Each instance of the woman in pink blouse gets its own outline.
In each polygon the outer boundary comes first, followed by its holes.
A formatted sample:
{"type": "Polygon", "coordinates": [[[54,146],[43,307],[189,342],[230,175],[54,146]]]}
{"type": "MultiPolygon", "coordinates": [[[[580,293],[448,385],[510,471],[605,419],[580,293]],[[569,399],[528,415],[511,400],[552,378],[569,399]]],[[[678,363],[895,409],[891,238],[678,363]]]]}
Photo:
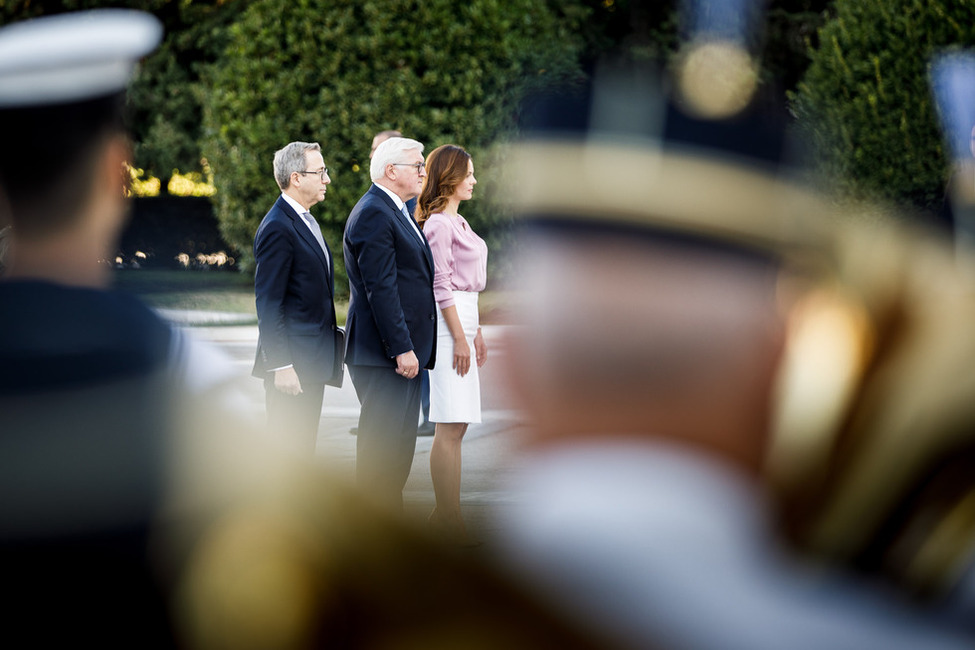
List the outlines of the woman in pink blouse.
{"type": "Polygon", "coordinates": [[[431,475],[437,504],[430,518],[431,523],[449,540],[463,544],[469,543],[460,508],[461,460],[461,443],[470,423],[481,422],[478,368],[486,361],[487,349],[479,326],[478,309],[478,293],[484,289],[486,281],[487,246],[458,212],[461,201],[470,199],[476,182],[471,155],[456,145],[443,145],[430,153],[426,162],[426,179],[416,207],[416,216],[430,245],[435,263],[434,292],[439,308],[437,363],[430,373],[430,420],[436,424],[430,456],[431,475]]]}

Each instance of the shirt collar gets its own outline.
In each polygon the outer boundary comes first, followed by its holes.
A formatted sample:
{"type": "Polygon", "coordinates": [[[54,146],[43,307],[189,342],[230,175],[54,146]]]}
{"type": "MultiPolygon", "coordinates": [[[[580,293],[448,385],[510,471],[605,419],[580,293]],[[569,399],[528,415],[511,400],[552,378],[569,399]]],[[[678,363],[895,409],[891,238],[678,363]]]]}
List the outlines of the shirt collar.
{"type": "Polygon", "coordinates": [[[405,205],[404,201],[397,195],[393,191],[389,189],[384,186],[374,182],[373,184],[392,198],[400,212],[404,209],[405,205]]]}
{"type": "Polygon", "coordinates": [[[300,204],[293,198],[286,194],[287,193],[282,192],[282,197],[288,205],[294,209],[299,216],[303,216],[306,212],[310,212],[300,204]]]}

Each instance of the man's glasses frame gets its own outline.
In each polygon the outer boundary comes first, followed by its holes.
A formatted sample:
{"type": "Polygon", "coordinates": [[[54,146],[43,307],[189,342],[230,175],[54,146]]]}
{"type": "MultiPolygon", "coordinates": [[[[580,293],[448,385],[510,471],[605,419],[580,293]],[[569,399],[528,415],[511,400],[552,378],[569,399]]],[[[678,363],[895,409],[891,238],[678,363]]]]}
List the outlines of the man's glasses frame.
{"type": "Polygon", "coordinates": [[[404,166],[413,167],[419,175],[421,170],[425,170],[425,163],[421,162],[416,163],[391,163],[391,165],[396,166],[404,166]]]}
{"type": "Polygon", "coordinates": [[[328,174],[328,169],[326,167],[321,170],[315,171],[301,171],[295,172],[301,174],[314,174],[319,175],[322,182],[324,182],[325,178],[328,174]]]}

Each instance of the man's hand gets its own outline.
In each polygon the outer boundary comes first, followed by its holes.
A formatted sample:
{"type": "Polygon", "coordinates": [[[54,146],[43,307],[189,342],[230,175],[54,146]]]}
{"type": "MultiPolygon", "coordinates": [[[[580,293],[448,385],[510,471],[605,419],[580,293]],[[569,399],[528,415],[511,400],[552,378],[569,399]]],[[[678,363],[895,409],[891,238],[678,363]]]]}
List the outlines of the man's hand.
{"type": "Polygon", "coordinates": [[[397,367],[396,372],[406,378],[411,379],[417,376],[419,371],[419,362],[413,350],[407,352],[396,356],[397,367]]]}
{"type": "Polygon", "coordinates": [[[290,367],[275,371],[274,378],[274,384],[276,389],[281,392],[290,395],[297,395],[303,393],[299,379],[294,367],[290,367]]]}

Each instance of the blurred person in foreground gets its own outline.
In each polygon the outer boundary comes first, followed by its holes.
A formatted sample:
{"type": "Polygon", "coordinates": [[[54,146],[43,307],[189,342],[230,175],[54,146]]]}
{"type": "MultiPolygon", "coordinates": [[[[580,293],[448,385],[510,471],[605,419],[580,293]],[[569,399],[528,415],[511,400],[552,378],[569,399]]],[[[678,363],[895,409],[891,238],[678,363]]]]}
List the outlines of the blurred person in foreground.
{"type": "Polygon", "coordinates": [[[34,20],[0,28],[0,216],[11,225],[8,274],[0,281],[0,523],[0,570],[7,595],[3,621],[10,642],[42,647],[154,648],[159,647],[264,649],[333,647],[524,648],[601,647],[490,567],[452,553],[372,505],[301,454],[274,442],[249,423],[249,405],[239,397],[234,366],[169,326],[139,301],[109,288],[111,267],[102,261],[111,255],[126,213],[124,168],[130,149],[121,122],[122,92],[136,61],[160,42],[160,23],[142,12],[102,10],[34,20]]]}
{"type": "Polygon", "coordinates": [[[416,442],[421,394],[420,369],[433,367],[435,361],[436,307],[433,292],[433,262],[429,245],[405,204],[420,194],[425,173],[422,143],[410,139],[393,137],[379,144],[370,162],[372,185],[351,210],[344,232],[344,256],[350,284],[350,302],[347,323],[346,362],[361,405],[356,448],[356,472],[358,484],[396,510],[402,511],[402,493],[411,469],[416,442]]]}
{"type": "Polygon", "coordinates": [[[540,593],[574,619],[594,625],[613,638],[613,647],[745,650],[788,648],[972,648],[975,636],[947,616],[949,599],[920,599],[907,567],[963,588],[966,582],[939,561],[964,560],[972,539],[971,518],[961,520],[964,533],[947,537],[959,550],[924,564],[918,549],[936,541],[937,523],[958,524],[957,508],[971,501],[972,473],[960,482],[958,472],[942,508],[913,511],[918,494],[951,458],[972,459],[975,385],[960,368],[975,359],[975,347],[960,329],[970,326],[975,296],[930,238],[878,230],[848,235],[836,223],[833,204],[789,181],[771,157],[758,161],[757,153],[783,151],[763,112],[732,112],[720,120],[688,114],[688,102],[666,107],[649,79],[617,72],[597,79],[592,97],[580,102],[559,101],[536,111],[556,123],[512,153],[513,203],[521,219],[519,289],[532,298],[521,305],[522,326],[511,331],[505,374],[526,421],[524,447],[509,486],[517,502],[497,527],[502,555],[540,593]],[[655,111],[656,120],[634,120],[633,107],[655,111]],[[566,136],[567,124],[585,132],[576,139],[566,136]],[[943,282],[935,292],[922,276],[943,282]],[[582,116],[565,116],[574,104],[582,116]]]}
{"type": "MultiPolygon", "coordinates": [[[[0,220],[10,224],[0,290],[0,488],[0,558],[5,587],[10,591],[6,621],[30,630],[31,643],[41,644],[60,635],[115,645],[123,640],[144,647],[172,642],[168,596],[169,582],[151,556],[162,514],[181,499],[171,489],[176,471],[189,478],[208,457],[201,448],[179,467],[172,462],[183,450],[176,434],[182,417],[193,419],[202,401],[228,406],[228,413],[246,406],[232,398],[233,369],[222,357],[169,326],[140,301],[110,288],[115,247],[128,212],[124,166],[130,158],[130,146],[123,123],[124,89],[137,60],[155,48],[163,32],[157,20],[141,12],[106,10],[32,20],[0,29],[0,220]]],[[[198,423],[205,429],[231,423],[216,417],[198,423]]]]}
{"type": "Polygon", "coordinates": [[[268,426],[273,434],[313,453],[316,445],[326,384],[341,387],[344,371],[342,360],[344,337],[337,326],[334,299],[334,266],[333,255],[310,208],[324,199],[330,181],[319,143],[292,142],[276,152],[273,161],[274,177],[281,193],[258,227],[254,241],[256,305],[259,325],[259,335],[253,375],[264,380],[268,426]]]}
{"type": "Polygon", "coordinates": [[[417,207],[417,219],[429,242],[434,261],[434,291],[438,304],[438,330],[437,355],[441,362],[430,371],[431,397],[431,420],[437,424],[430,456],[431,475],[437,504],[429,522],[442,534],[457,543],[471,544],[460,509],[461,469],[462,465],[461,444],[469,424],[481,422],[479,368],[487,360],[487,348],[479,325],[478,294],[486,287],[488,247],[459,212],[460,202],[471,199],[476,181],[471,155],[457,145],[443,145],[431,152],[427,161],[427,174],[417,207]]]}

